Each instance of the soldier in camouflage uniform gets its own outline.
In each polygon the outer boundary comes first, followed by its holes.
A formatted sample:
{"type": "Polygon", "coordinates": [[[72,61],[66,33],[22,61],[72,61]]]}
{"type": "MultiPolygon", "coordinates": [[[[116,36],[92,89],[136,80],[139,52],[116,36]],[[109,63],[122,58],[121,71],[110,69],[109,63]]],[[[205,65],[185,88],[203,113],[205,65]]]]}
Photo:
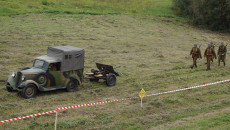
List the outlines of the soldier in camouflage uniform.
{"type": "Polygon", "coordinates": [[[200,49],[197,47],[197,44],[194,44],[194,47],[191,49],[190,54],[191,56],[192,54],[193,62],[193,66],[192,64],[191,68],[192,70],[194,66],[195,67],[197,68],[197,63],[196,62],[198,58],[202,58],[200,49]]]}
{"type": "Polygon", "coordinates": [[[210,62],[212,61],[213,57],[216,59],[216,54],[214,48],[211,47],[213,46],[209,43],[207,48],[206,49],[204,53],[204,57],[208,58],[207,59],[207,70],[206,68],[207,71],[210,70],[210,62]]]}
{"type": "Polygon", "coordinates": [[[225,67],[226,63],[225,65],[225,59],[227,51],[227,49],[225,45],[224,46],[224,42],[221,42],[221,45],[219,46],[218,53],[218,64],[220,67],[220,62],[221,60],[224,64],[225,67]]]}

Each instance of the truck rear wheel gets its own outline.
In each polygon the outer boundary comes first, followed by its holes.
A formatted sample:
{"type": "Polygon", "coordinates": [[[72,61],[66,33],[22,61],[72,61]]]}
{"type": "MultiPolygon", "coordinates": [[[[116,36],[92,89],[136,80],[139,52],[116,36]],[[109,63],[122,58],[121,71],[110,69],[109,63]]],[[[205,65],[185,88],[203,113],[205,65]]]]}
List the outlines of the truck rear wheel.
{"type": "Polygon", "coordinates": [[[36,96],[37,92],[37,87],[33,84],[29,84],[23,88],[21,92],[21,96],[24,98],[29,99],[27,98],[31,98],[35,96],[36,96]]]}
{"type": "Polygon", "coordinates": [[[78,87],[78,81],[74,79],[72,79],[68,82],[67,86],[66,90],[68,91],[66,92],[73,92],[77,91],[78,87]]]}

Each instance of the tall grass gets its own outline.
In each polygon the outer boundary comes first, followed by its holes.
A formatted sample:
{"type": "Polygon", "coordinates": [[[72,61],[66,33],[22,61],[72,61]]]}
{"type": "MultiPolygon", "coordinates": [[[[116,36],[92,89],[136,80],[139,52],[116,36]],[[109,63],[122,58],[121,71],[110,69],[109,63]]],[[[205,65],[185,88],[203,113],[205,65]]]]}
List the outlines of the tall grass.
{"type": "Polygon", "coordinates": [[[142,14],[158,16],[165,16],[170,17],[174,16],[173,12],[171,8],[172,4],[172,0],[161,0],[163,1],[155,0],[76,0],[78,1],[72,0],[67,0],[69,1],[63,0],[19,0],[9,1],[3,0],[1,1],[0,2],[0,15],[11,15],[29,13],[56,13],[79,14],[142,14]]]}

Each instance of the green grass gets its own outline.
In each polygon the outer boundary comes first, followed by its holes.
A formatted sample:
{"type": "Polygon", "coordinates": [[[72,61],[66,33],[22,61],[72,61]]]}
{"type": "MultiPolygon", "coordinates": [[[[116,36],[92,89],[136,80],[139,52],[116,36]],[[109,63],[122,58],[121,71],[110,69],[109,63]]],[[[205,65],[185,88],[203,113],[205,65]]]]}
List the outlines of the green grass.
{"type": "Polygon", "coordinates": [[[109,14],[141,14],[159,16],[171,17],[175,17],[172,10],[172,0],[165,0],[161,1],[157,0],[106,0],[76,0],[78,1],[71,0],[65,1],[67,0],[58,0],[60,1],[52,0],[4,0],[0,1],[0,15],[12,15],[30,13],[51,13],[58,14],[62,13],[69,14],[90,14],[94,15],[109,14]]]}
{"type": "MultiPolygon", "coordinates": [[[[172,0],[160,0],[89,0],[67,1],[41,0],[37,1],[23,0],[2,0],[0,3],[0,24],[1,22],[0,32],[0,120],[18,117],[53,110],[59,107],[130,97],[136,97],[142,88],[149,94],[188,87],[220,80],[228,79],[230,72],[229,59],[230,53],[227,54],[227,67],[218,66],[215,60],[211,67],[213,70],[206,72],[205,59],[198,60],[198,68],[192,70],[188,67],[193,63],[189,53],[193,43],[203,44],[200,49],[203,53],[207,43],[211,41],[218,44],[222,41],[230,42],[230,34],[222,34],[194,28],[180,21],[184,21],[186,19],[176,17],[172,11],[172,0]],[[64,90],[40,93],[34,98],[26,100],[17,95],[17,93],[10,93],[6,91],[4,83],[8,76],[26,66],[31,66],[34,58],[46,54],[46,50],[48,46],[60,46],[63,45],[69,45],[84,48],[86,52],[85,59],[85,73],[96,67],[95,62],[103,63],[121,67],[115,70],[121,75],[118,79],[117,85],[113,87],[107,87],[103,81],[96,83],[91,83],[86,80],[76,93],[68,93],[64,90]]],[[[110,129],[114,130],[127,129],[209,129],[229,129],[230,88],[229,87],[230,83],[225,83],[207,87],[170,94],[144,98],[143,103],[143,108],[140,108],[140,102],[138,99],[61,111],[58,114],[58,129],[110,129]]],[[[0,129],[54,129],[54,124],[55,114],[52,114],[43,116],[11,122],[10,123],[0,124],[0,129]]]]}
{"type": "Polygon", "coordinates": [[[190,122],[186,125],[184,125],[170,128],[173,130],[174,129],[176,130],[181,129],[179,130],[188,129],[195,129],[193,130],[198,129],[229,129],[230,127],[230,117],[229,119],[230,113],[228,112],[230,111],[226,112],[220,115],[217,115],[213,116],[213,115],[203,118],[193,121],[190,122]]]}

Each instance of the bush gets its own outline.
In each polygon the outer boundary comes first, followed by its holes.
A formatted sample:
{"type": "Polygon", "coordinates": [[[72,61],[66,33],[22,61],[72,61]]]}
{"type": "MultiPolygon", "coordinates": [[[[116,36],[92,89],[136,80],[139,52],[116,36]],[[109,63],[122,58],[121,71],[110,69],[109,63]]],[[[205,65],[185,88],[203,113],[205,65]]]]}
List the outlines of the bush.
{"type": "Polygon", "coordinates": [[[179,15],[187,16],[191,18],[194,24],[199,25],[201,25],[209,28],[213,30],[229,30],[230,32],[230,0],[174,0],[174,12],[179,15]]]}
{"type": "Polygon", "coordinates": [[[191,0],[174,0],[174,10],[176,14],[183,15],[189,15],[189,8],[188,8],[191,2],[189,1],[191,0]]]}
{"type": "Polygon", "coordinates": [[[49,2],[46,0],[42,0],[42,4],[45,5],[49,5],[49,2]]]}

